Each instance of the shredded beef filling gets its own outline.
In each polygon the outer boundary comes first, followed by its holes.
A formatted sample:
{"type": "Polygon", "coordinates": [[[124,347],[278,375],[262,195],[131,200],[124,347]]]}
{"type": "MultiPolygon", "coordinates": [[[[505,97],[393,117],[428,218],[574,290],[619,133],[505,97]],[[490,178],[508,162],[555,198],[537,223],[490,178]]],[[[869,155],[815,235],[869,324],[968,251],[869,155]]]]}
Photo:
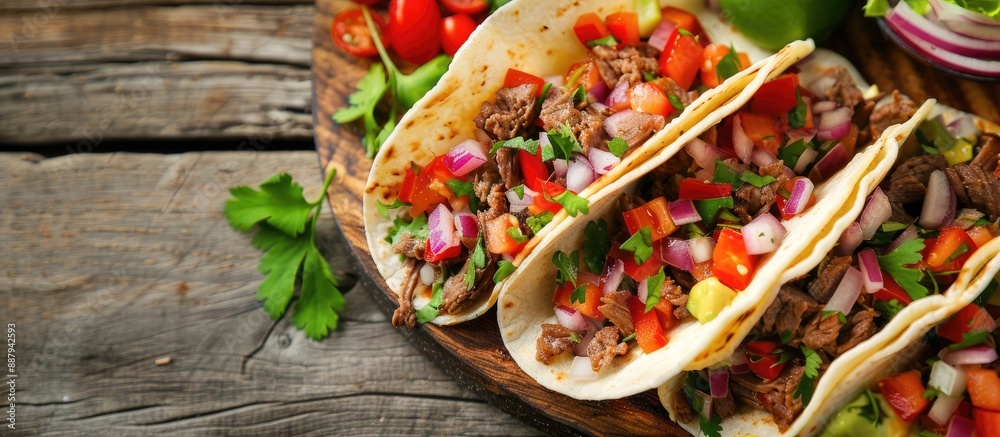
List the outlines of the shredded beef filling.
{"type": "Polygon", "coordinates": [[[843,106],[853,109],[856,105],[864,100],[861,92],[847,70],[842,66],[837,66],[826,71],[824,74],[835,78],[837,82],[825,92],[825,97],[829,100],[837,101],[843,106]]]}
{"type": "Polygon", "coordinates": [[[976,146],[978,152],[970,164],[980,167],[985,173],[992,173],[996,176],[997,169],[1000,162],[1000,138],[997,134],[989,133],[981,136],[976,146]]]}
{"type": "Polygon", "coordinates": [[[646,45],[638,47],[628,46],[618,49],[606,46],[598,45],[591,50],[590,55],[596,62],[600,74],[602,78],[610,88],[614,88],[620,80],[625,80],[632,84],[640,83],[643,78],[643,72],[655,73],[659,70],[658,51],[646,45]]]}
{"type": "Polygon", "coordinates": [[[915,113],[918,108],[917,104],[911,100],[900,95],[898,91],[893,91],[892,100],[881,105],[876,105],[870,117],[870,121],[869,130],[873,138],[878,138],[889,126],[902,123],[910,119],[915,113]]]}
{"type": "Polygon", "coordinates": [[[744,184],[735,191],[733,213],[738,216],[743,224],[747,224],[759,215],[768,213],[776,201],[777,193],[794,174],[790,175],[788,169],[780,161],[760,168],[758,172],[761,176],[771,176],[777,179],[773,182],[759,188],[751,184],[744,184]]]}
{"type": "Polygon", "coordinates": [[[609,293],[601,298],[602,305],[597,308],[603,315],[607,317],[618,330],[622,337],[626,337],[632,334],[634,330],[630,312],[628,308],[627,299],[630,294],[628,291],[620,290],[609,293]]]}
{"type": "Polygon", "coordinates": [[[426,239],[419,239],[412,234],[406,231],[402,231],[398,236],[398,240],[392,247],[394,253],[401,254],[409,258],[422,258],[424,254],[426,243],[426,239]]]}
{"type": "Polygon", "coordinates": [[[414,328],[416,321],[416,317],[412,307],[413,292],[419,283],[419,270],[423,262],[418,262],[412,258],[408,258],[404,264],[403,269],[410,269],[410,273],[406,281],[403,286],[403,295],[398,297],[399,307],[394,312],[391,322],[396,327],[405,325],[409,328],[414,328]]]}
{"type": "MultiPolygon", "coordinates": [[[[576,343],[571,337],[574,332],[558,324],[542,324],[542,335],[536,340],[536,360],[545,364],[551,364],[553,358],[566,352],[574,350],[576,343]]],[[[584,332],[575,332],[578,336],[582,337],[584,332]]]]}
{"type": "Polygon", "coordinates": [[[919,209],[912,211],[906,207],[923,201],[927,191],[927,184],[932,172],[946,168],[948,164],[946,159],[939,155],[923,155],[908,159],[894,170],[888,181],[888,188],[885,193],[892,207],[891,221],[902,222],[913,222],[913,215],[919,214],[919,209]]]}
{"type": "Polygon", "coordinates": [[[817,277],[809,287],[808,292],[817,302],[828,302],[847,271],[851,266],[852,260],[852,256],[844,256],[829,259],[819,267],[817,277]]]}
{"type": "Polygon", "coordinates": [[[508,88],[501,88],[496,94],[496,103],[486,101],[482,104],[480,114],[474,121],[476,127],[486,132],[495,140],[507,140],[522,135],[534,121],[536,116],[534,108],[536,85],[525,84],[516,87],[508,88]]]}
{"type": "Polygon", "coordinates": [[[487,256],[487,262],[483,269],[475,269],[475,279],[471,289],[464,282],[465,275],[472,261],[472,257],[467,257],[465,262],[459,270],[445,281],[442,292],[442,301],[438,311],[443,314],[455,314],[473,302],[485,292],[491,292],[493,285],[492,278],[497,266],[498,256],[487,256]]]}
{"type": "Polygon", "coordinates": [[[991,222],[1000,219],[1000,179],[990,173],[986,173],[980,166],[968,164],[962,164],[944,169],[950,184],[960,202],[986,214],[991,222]]]}
{"type": "Polygon", "coordinates": [[[592,147],[599,147],[607,140],[603,126],[603,121],[611,115],[611,110],[605,106],[588,105],[587,102],[573,103],[573,92],[567,92],[558,87],[552,87],[542,105],[539,118],[543,123],[543,129],[548,130],[558,129],[563,125],[567,124],[583,148],[585,153],[592,147]]]}
{"type": "Polygon", "coordinates": [[[787,330],[801,339],[799,332],[807,318],[821,311],[822,307],[815,299],[790,284],[784,284],[780,289],[777,297],[770,307],[765,312],[757,326],[762,335],[781,334],[787,330]]]}
{"type": "Polygon", "coordinates": [[[593,339],[587,347],[587,353],[590,360],[592,371],[599,372],[601,368],[610,364],[616,356],[625,355],[629,349],[627,343],[619,343],[618,328],[608,326],[597,331],[593,339]]]}

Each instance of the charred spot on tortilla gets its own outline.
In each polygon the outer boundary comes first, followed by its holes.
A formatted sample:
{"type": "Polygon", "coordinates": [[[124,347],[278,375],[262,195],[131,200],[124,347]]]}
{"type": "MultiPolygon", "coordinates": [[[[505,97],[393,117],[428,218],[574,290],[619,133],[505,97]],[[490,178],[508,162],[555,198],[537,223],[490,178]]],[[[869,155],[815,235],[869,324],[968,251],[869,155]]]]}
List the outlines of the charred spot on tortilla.
{"type": "MultiPolygon", "coordinates": [[[[486,72],[488,69],[489,68],[488,65],[483,65],[481,72],[486,72]]],[[[491,46],[488,48],[492,48],[492,44],[491,46]]]]}
{"type": "Polygon", "coordinates": [[[543,25],[540,30],[540,32],[543,32],[549,30],[549,27],[547,25],[543,25]]]}
{"type": "Polygon", "coordinates": [[[409,120],[405,125],[404,127],[408,129],[412,127],[415,122],[414,120],[409,120]]]}
{"type": "Polygon", "coordinates": [[[438,142],[439,141],[441,141],[445,140],[445,136],[444,135],[439,133],[437,137],[438,142]]]}
{"type": "Polygon", "coordinates": [[[546,54],[550,56],[554,53],[553,52],[550,48],[549,50],[547,50],[546,54]]]}
{"type": "Polygon", "coordinates": [[[503,307],[509,309],[514,307],[515,306],[513,302],[505,302],[503,307]]]}
{"type": "Polygon", "coordinates": [[[385,152],[383,152],[385,156],[385,159],[390,159],[395,153],[395,149],[391,146],[386,148],[385,152]]]}

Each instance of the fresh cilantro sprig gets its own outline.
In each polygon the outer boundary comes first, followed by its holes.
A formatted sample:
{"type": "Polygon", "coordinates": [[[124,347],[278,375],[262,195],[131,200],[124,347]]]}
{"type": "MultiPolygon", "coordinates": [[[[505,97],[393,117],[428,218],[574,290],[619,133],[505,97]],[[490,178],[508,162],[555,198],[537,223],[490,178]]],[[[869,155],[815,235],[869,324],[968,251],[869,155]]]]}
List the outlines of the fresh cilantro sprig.
{"type": "Polygon", "coordinates": [[[589,214],[589,201],[585,198],[579,196],[568,189],[555,196],[550,196],[546,191],[544,194],[545,199],[551,202],[555,202],[561,205],[571,217],[575,217],[581,213],[585,214],[589,214]]]}
{"type": "Polygon", "coordinates": [[[927,288],[919,282],[924,276],[923,272],[916,268],[904,267],[918,263],[923,258],[920,252],[925,246],[923,239],[917,238],[906,241],[887,255],[876,256],[880,267],[892,276],[896,281],[907,293],[914,300],[926,297],[929,292],[927,288]]]}
{"type": "Polygon", "coordinates": [[[731,44],[728,53],[722,57],[716,66],[716,73],[718,81],[722,82],[736,74],[744,67],[740,59],[734,46],[731,44]]]}
{"type": "Polygon", "coordinates": [[[615,137],[607,143],[610,152],[619,158],[622,158],[628,149],[628,145],[625,140],[619,137],[615,137]]]}
{"type": "Polygon", "coordinates": [[[646,279],[647,283],[647,295],[644,312],[647,313],[655,307],[660,302],[660,292],[666,277],[664,269],[661,265],[658,273],[646,279]]]}
{"type": "Polygon", "coordinates": [[[702,416],[699,416],[699,425],[702,433],[709,437],[721,437],[722,426],[721,425],[721,421],[718,416],[713,415],[712,419],[707,419],[702,416]]]}
{"type": "Polygon", "coordinates": [[[547,132],[548,139],[554,148],[556,158],[567,160],[571,159],[573,153],[583,153],[583,149],[573,132],[571,127],[567,123],[562,123],[557,129],[553,129],[547,132]]]}
{"type": "Polygon", "coordinates": [[[577,275],[579,268],[579,251],[574,251],[567,255],[564,251],[557,251],[553,256],[551,261],[558,269],[556,280],[557,284],[562,285],[569,281],[576,287],[577,285],[577,275]]]}
{"type": "Polygon", "coordinates": [[[604,270],[608,253],[611,247],[611,239],[608,229],[608,224],[603,218],[596,221],[589,221],[584,230],[584,234],[585,238],[583,243],[584,257],[585,262],[590,272],[597,274],[601,274],[604,270]]]}
{"type": "Polygon", "coordinates": [[[799,346],[805,358],[805,364],[803,372],[803,376],[800,380],[792,395],[802,400],[803,405],[808,405],[815,390],[815,384],[819,374],[819,369],[822,363],[822,359],[817,352],[805,346],[799,346]]]}
{"type": "Polygon", "coordinates": [[[345,309],[345,302],[327,262],[315,244],[315,228],[325,195],[336,173],[332,170],[325,178],[320,198],[310,203],[304,199],[302,187],[284,173],[271,176],[261,183],[258,191],[246,186],[237,186],[230,190],[232,197],[224,206],[224,214],[234,228],[244,232],[257,229],[251,244],[264,253],[257,269],[267,276],[258,288],[257,299],[263,302],[263,308],[275,321],[285,314],[298,286],[299,292],[292,319],[295,326],[313,340],[323,339],[338,325],[339,315],[345,309]]]}
{"type": "Polygon", "coordinates": [[[633,253],[636,263],[641,265],[653,254],[651,228],[647,226],[641,229],[633,235],[620,246],[620,249],[633,253]]]}
{"type": "Polygon", "coordinates": [[[806,123],[807,109],[798,89],[796,89],[796,100],[797,102],[795,106],[787,115],[787,119],[790,127],[794,129],[802,128],[806,123]]]}

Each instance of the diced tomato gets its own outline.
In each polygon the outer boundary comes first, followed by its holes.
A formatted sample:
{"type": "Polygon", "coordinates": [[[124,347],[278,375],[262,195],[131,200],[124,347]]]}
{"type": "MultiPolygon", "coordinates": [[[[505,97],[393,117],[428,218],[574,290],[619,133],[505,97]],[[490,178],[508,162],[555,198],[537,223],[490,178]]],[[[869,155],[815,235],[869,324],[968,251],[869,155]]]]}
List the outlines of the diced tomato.
{"type": "Polygon", "coordinates": [[[1000,412],[986,410],[978,408],[973,408],[973,419],[976,425],[975,430],[975,437],[996,437],[1000,436],[1000,412]]]}
{"type": "Polygon", "coordinates": [[[699,37],[701,41],[709,42],[696,16],[688,11],[674,7],[666,7],[661,10],[662,19],[673,22],[677,28],[684,29],[699,37]]]}
{"type": "Polygon", "coordinates": [[[415,183],[417,174],[412,165],[407,167],[397,198],[401,201],[409,203],[412,201],[412,197],[415,190],[415,183]]]}
{"type": "Polygon", "coordinates": [[[963,341],[963,334],[979,330],[987,324],[986,319],[990,317],[989,313],[984,309],[973,303],[968,305],[962,309],[956,314],[938,326],[938,336],[955,342],[959,342],[963,341]]]}
{"type": "Polygon", "coordinates": [[[911,370],[907,372],[878,380],[878,385],[883,397],[900,418],[907,422],[914,420],[929,406],[929,400],[924,397],[925,388],[921,380],[921,373],[917,370],[911,370]]]}
{"type": "Polygon", "coordinates": [[[603,305],[600,298],[604,295],[602,291],[597,285],[589,283],[585,283],[585,297],[584,302],[574,302],[573,307],[588,317],[597,320],[602,320],[606,318],[597,307],[603,305]]]}
{"type": "Polygon", "coordinates": [[[659,59],[659,72],[661,76],[668,77],[675,81],[680,87],[686,90],[691,88],[693,81],[700,70],[704,49],[693,36],[685,35],[676,32],[672,35],[659,59]]]}
{"type": "Polygon", "coordinates": [[[628,98],[631,109],[637,111],[652,114],[666,116],[675,110],[664,91],[660,87],[648,82],[644,82],[636,85],[628,91],[628,98]]]}
{"type": "Polygon", "coordinates": [[[994,237],[986,226],[975,226],[968,230],[967,233],[971,239],[975,242],[977,247],[980,247],[990,241],[994,237]]]}
{"type": "Polygon", "coordinates": [[[519,253],[528,242],[518,242],[508,234],[508,229],[513,228],[519,228],[520,225],[516,217],[510,214],[505,215],[489,221],[485,222],[485,233],[486,247],[489,252],[495,254],[502,254],[515,255],[519,253]],[[501,219],[506,216],[506,220],[501,219]]]}
{"type": "Polygon", "coordinates": [[[700,281],[712,276],[712,263],[711,259],[700,263],[696,263],[693,270],[691,272],[696,281],[700,281]]]}
{"type": "Polygon", "coordinates": [[[751,282],[757,266],[759,255],[751,255],[747,254],[742,234],[738,231],[730,228],[723,228],[713,253],[713,274],[724,284],[738,291],[744,290],[751,282]]]}
{"type": "Polygon", "coordinates": [[[538,214],[544,211],[548,211],[553,213],[557,213],[562,210],[562,206],[558,203],[550,201],[545,198],[546,193],[551,199],[559,195],[566,191],[566,188],[555,183],[537,179],[540,190],[535,190],[540,193],[534,198],[533,206],[536,211],[530,211],[534,214],[538,214]]]}
{"type": "Polygon", "coordinates": [[[638,14],[634,12],[619,12],[610,14],[606,18],[607,27],[609,31],[621,45],[628,46],[637,46],[640,40],[640,34],[638,14]]]}
{"type": "Polygon", "coordinates": [[[542,160],[541,153],[532,154],[524,150],[518,149],[517,156],[525,185],[532,190],[540,193],[542,189],[542,182],[547,180],[549,176],[548,170],[545,164],[542,160]]]}
{"type": "Polygon", "coordinates": [[[553,303],[567,307],[571,307],[571,295],[574,290],[572,282],[567,281],[562,285],[557,285],[552,299],[553,303]]]}
{"type": "Polygon", "coordinates": [[[431,263],[436,263],[446,259],[454,258],[460,254],[462,245],[456,245],[436,255],[431,251],[430,244],[426,244],[425,248],[424,257],[424,261],[431,263]]]}
{"type": "Polygon", "coordinates": [[[680,182],[679,199],[701,200],[706,199],[712,199],[726,197],[732,194],[732,184],[707,182],[694,178],[686,178],[680,182]]]}
{"type": "Polygon", "coordinates": [[[900,303],[906,305],[911,303],[912,299],[909,295],[888,273],[881,269],[881,271],[884,282],[883,288],[874,293],[874,298],[877,300],[885,301],[887,302],[895,299],[900,303]]]}
{"type": "Polygon", "coordinates": [[[652,276],[656,274],[663,265],[662,260],[657,256],[652,256],[640,265],[636,263],[632,253],[622,250],[617,246],[613,245],[609,253],[611,257],[623,260],[625,274],[637,282],[652,276]]]}
{"type": "Polygon", "coordinates": [[[627,300],[638,344],[643,351],[648,354],[661,348],[667,344],[667,339],[664,335],[662,326],[656,311],[645,312],[645,304],[639,300],[636,296],[630,295],[627,300]]]}
{"type": "Polygon", "coordinates": [[[776,343],[768,341],[751,341],[746,343],[746,348],[749,368],[754,373],[767,380],[773,380],[777,378],[787,363],[778,363],[780,359],[779,355],[771,353],[776,349],[776,343]]]}
{"type": "Polygon", "coordinates": [[[589,58],[572,64],[568,69],[564,77],[568,89],[575,90],[578,84],[583,84],[586,90],[590,89],[603,80],[595,62],[589,58]]]}
{"type": "Polygon", "coordinates": [[[945,265],[946,261],[965,243],[966,247],[966,252],[956,257],[953,261],[962,261],[959,266],[974,252],[977,247],[975,243],[964,230],[955,226],[947,226],[939,231],[939,234],[933,247],[926,253],[925,258],[927,265],[931,267],[932,271],[945,265]]]}
{"type": "Polygon", "coordinates": [[[574,26],[573,30],[580,42],[586,46],[587,42],[603,38],[611,34],[605,24],[597,14],[593,13],[585,13],[578,18],[574,26]]]}
{"type": "MultiPolygon", "coordinates": [[[[717,87],[720,83],[717,70],[718,63],[730,52],[730,47],[723,44],[708,44],[703,53],[703,61],[700,68],[701,73],[700,75],[702,83],[709,88],[717,87]]],[[[737,56],[740,62],[740,70],[745,69],[751,65],[748,57],[745,53],[737,52],[737,56]]]]}
{"type": "Polygon", "coordinates": [[[777,343],[772,341],[755,340],[757,341],[750,341],[746,342],[745,347],[747,353],[754,354],[759,356],[771,354],[777,347],[777,343]]]}
{"type": "Polygon", "coordinates": [[[990,410],[996,412],[1000,412],[1000,377],[998,377],[997,371],[992,369],[978,368],[966,368],[969,395],[973,406],[979,408],[990,410]]]}
{"type": "Polygon", "coordinates": [[[677,226],[674,223],[672,218],[669,213],[668,204],[664,197],[658,197],[641,206],[622,213],[626,225],[632,236],[643,228],[647,227],[651,227],[651,236],[653,242],[657,241],[673,233],[677,226]]]}
{"type": "MultiPolygon", "coordinates": [[[[416,215],[430,211],[436,205],[447,201],[453,194],[446,184],[448,180],[455,179],[464,180],[465,178],[457,177],[449,171],[443,161],[446,155],[442,155],[435,158],[416,174],[413,176],[412,183],[404,190],[406,195],[400,198],[404,201],[408,201],[411,205],[411,215],[416,215]]],[[[404,175],[404,186],[408,185],[405,178],[409,177],[404,175]]],[[[412,168],[406,171],[416,173],[412,168]]]]}
{"type": "Polygon", "coordinates": [[[674,315],[674,305],[665,299],[661,299],[654,307],[653,310],[657,312],[659,320],[664,333],[669,332],[678,323],[678,319],[674,315]]]}
{"type": "Polygon", "coordinates": [[[542,78],[529,73],[512,68],[509,68],[505,76],[504,83],[504,87],[510,88],[526,84],[535,85],[535,96],[540,97],[545,84],[545,82],[542,78]]]}
{"type": "Polygon", "coordinates": [[[778,150],[784,143],[784,136],[778,131],[778,120],[775,116],[745,112],[741,112],[739,115],[741,126],[748,137],[753,141],[754,145],[770,152],[774,155],[777,155],[778,150]]]}
{"type": "Polygon", "coordinates": [[[750,112],[757,114],[768,115],[779,117],[783,116],[795,108],[798,102],[796,95],[796,91],[799,87],[798,74],[785,74],[763,84],[754,94],[750,102],[750,112]]]}

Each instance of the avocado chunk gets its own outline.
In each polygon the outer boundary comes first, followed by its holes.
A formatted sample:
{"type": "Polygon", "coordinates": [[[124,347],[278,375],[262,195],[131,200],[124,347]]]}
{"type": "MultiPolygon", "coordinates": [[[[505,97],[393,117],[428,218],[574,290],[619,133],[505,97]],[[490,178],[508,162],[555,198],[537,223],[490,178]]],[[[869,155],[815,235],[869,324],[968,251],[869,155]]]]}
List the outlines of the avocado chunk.
{"type": "Polygon", "coordinates": [[[688,311],[702,323],[706,323],[714,319],[736,296],[736,291],[720,282],[717,278],[713,276],[699,282],[692,287],[686,307],[688,311]]]}
{"type": "Polygon", "coordinates": [[[856,436],[877,437],[895,435],[909,435],[909,425],[901,420],[894,412],[880,394],[874,394],[869,391],[864,391],[854,401],[846,405],[831,418],[821,436],[826,437],[851,437],[856,436]]]}

